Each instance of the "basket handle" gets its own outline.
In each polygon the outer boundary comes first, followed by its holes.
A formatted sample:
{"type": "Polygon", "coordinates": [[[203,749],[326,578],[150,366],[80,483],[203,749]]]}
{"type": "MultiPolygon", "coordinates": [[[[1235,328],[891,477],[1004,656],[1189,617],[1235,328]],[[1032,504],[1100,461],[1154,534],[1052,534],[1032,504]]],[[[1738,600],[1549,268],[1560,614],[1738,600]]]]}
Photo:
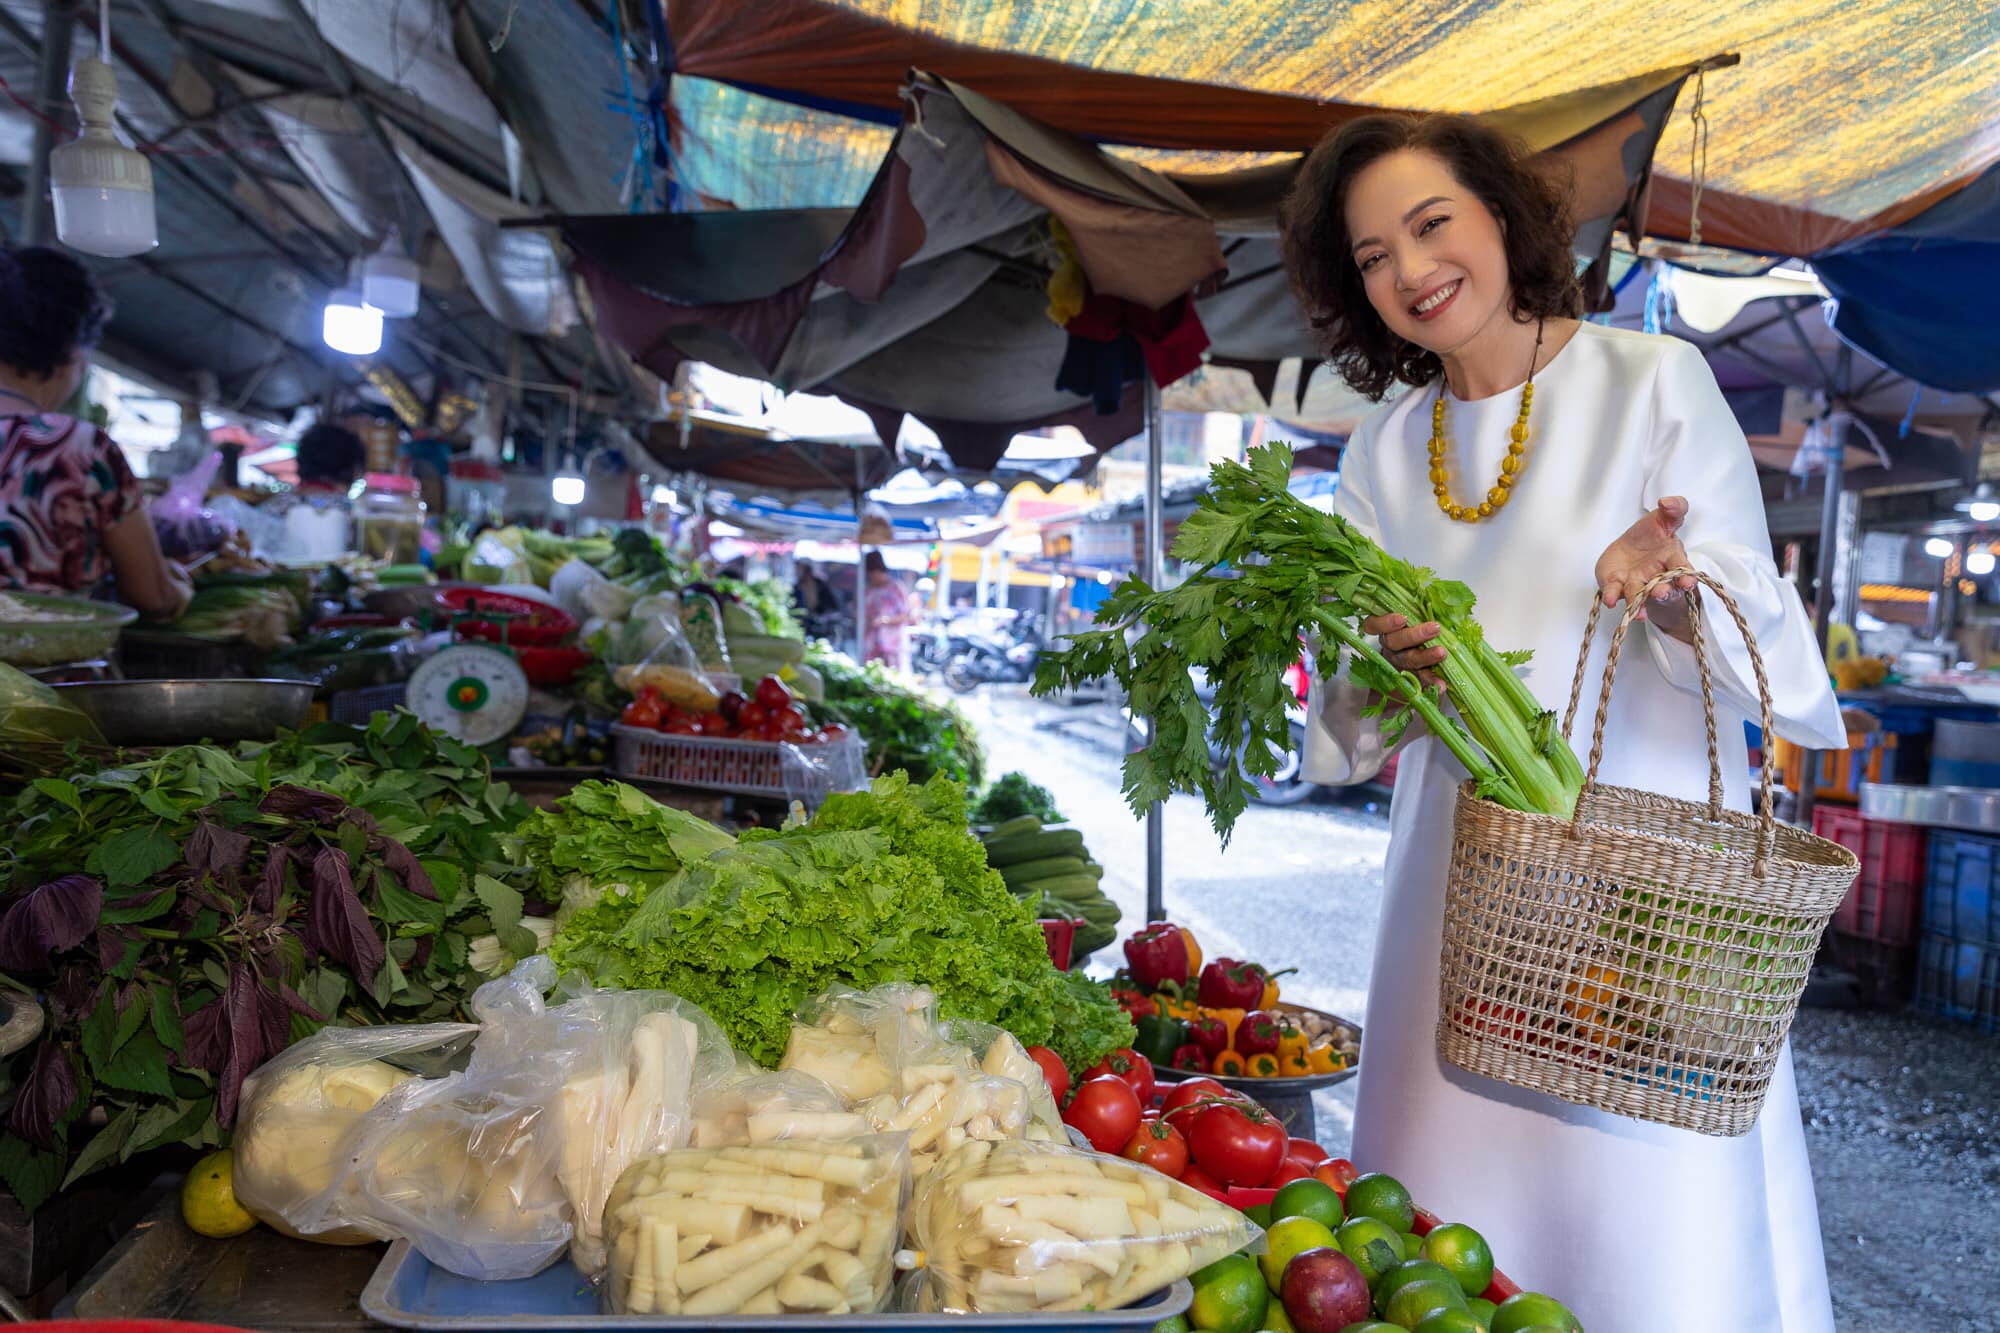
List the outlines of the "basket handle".
{"type": "MultiPolygon", "coordinates": [[[[1627,606],[1614,633],[1604,671],[1587,770],[1571,825],[1573,836],[1581,833],[1583,805],[1596,784],[1604,747],[1604,735],[1615,674],[1627,631],[1658,588],[1691,576],[1699,585],[1687,593],[1691,634],[1701,688],[1709,770],[1709,818],[1718,824],[1722,820],[1723,787],[1718,749],[1712,677],[1703,631],[1702,587],[1712,592],[1730,614],[1747,647],[1758,691],[1761,723],[1767,742],[1762,755],[1760,828],[1753,874],[1764,877],[1776,838],[1775,804],[1773,798],[1773,746],[1767,739],[1775,735],[1770,691],[1765,666],[1755,639],[1736,601],[1716,579],[1689,566],[1662,572],[1627,599],[1627,606]]],[[[1563,726],[1564,739],[1569,741],[1580,700],[1589,654],[1603,607],[1603,597],[1594,595],[1563,726]]]]}

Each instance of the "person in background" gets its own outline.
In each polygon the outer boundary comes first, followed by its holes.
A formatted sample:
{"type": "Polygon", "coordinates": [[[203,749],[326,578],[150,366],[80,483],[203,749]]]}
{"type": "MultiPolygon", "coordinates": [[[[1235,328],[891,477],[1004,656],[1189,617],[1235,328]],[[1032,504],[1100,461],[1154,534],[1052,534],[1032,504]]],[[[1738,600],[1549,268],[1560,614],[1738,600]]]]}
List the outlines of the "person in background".
{"type": "Polygon", "coordinates": [[[260,506],[261,530],[268,534],[269,550],[261,540],[258,554],[293,564],[331,561],[353,549],[353,526],[348,494],[365,465],[366,447],[359,435],[342,426],[323,421],[306,430],[295,446],[297,480],[293,489],[260,506]]]}
{"type": "Polygon", "coordinates": [[[879,660],[898,670],[907,669],[907,631],[915,617],[915,600],[890,571],[880,551],[870,551],[865,558],[866,597],[865,610],[867,633],[864,649],[864,661],[879,660]]]}
{"type": "Polygon", "coordinates": [[[163,555],[140,486],[121,450],[101,427],[57,412],[79,387],[112,308],[86,269],[72,257],[48,247],[0,247],[0,588],[49,593],[90,594],[109,576],[115,579],[117,598],[153,620],[177,617],[193,594],[187,573],[163,555]]]}

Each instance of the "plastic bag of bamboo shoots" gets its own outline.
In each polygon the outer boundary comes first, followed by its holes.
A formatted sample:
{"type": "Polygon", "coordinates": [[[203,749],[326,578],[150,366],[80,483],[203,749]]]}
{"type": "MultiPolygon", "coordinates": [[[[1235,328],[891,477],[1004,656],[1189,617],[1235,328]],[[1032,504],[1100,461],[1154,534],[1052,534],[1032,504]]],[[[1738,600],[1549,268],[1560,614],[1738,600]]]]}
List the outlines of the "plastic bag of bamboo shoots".
{"type": "Polygon", "coordinates": [[[690,1144],[696,1096],[734,1074],[735,1060],[728,1040],[714,1020],[698,1007],[664,991],[588,991],[550,1011],[574,1051],[557,1101],[562,1142],[556,1178],[574,1213],[573,1263],[587,1276],[598,1278],[607,1262],[602,1223],[606,1200],[625,1167],[641,1158],[690,1144]]]}
{"type": "Polygon", "coordinates": [[[810,1140],[667,1152],[635,1163],[622,1174],[605,1210],[610,1258],[604,1301],[611,1313],[672,1315],[693,1318],[744,1315],[873,1313],[888,1306],[908,1175],[907,1147],[902,1135],[880,1135],[836,1141],[810,1140]]]}
{"type": "Polygon", "coordinates": [[[847,1099],[818,1079],[795,1069],[766,1074],[750,1066],[742,1076],[712,1085],[696,1100],[691,1147],[702,1148],[762,1144],[794,1139],[836,1140],[872,1134],[869,1123],[852,1109],[847,1099]]]}
{"type": "Polygon", "coordinates": [[[1240,1212],[1138,1163],[1062,1145],[1024,1142],[971,1143],[947,1157],[915,1190],[909,1229],[919,1249],[899,1253],[897,1266],[917,1270],[900,1303],[916,1312],[989,1313],[1120,1309],[1230,1253],[1262,1241],[1262,1232],[1240,1212]]]}
{"type": "Polygon", "coordinates": [[[815,1076],[850,1099],[874,1131],[909,1133],[913,1176],[921,1179],[942,1155],[969,1141],[1063,1137],[1060,1119],[1041,1073],[1012,1037],[986,1025],[946,1023],[940,1019],[934,995],[926,988],[893,983],[867,992],[833,991],[822,997],[810,1022],[795,1025],[783,1067],[815,1076]]]}

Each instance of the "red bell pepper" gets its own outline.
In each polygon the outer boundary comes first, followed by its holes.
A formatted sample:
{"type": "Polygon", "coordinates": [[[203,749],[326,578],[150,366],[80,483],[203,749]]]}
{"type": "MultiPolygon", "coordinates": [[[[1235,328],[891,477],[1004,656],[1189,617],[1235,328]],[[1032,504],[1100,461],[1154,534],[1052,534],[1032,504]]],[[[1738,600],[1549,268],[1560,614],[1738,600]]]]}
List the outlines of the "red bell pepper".
{"type": "Polygon", "coordinates": [[[1203,1016],[1191,1021],[1189,1027],[1192,1040],[1210,1061],[1230,1046],[1230,1033],[1227,1025],[1219,1017],[1203,1016]]]}
{"type": "Polygon", "coordinates": [[[1265,1011],[1259,1011],[1247,1015],[1237,1029],[1235,1039],[1235,1050],[1246,1057],[1262,1054],[1277,1054],[1284,1026],[1278,1015],[1265,1011]]]}
{"type": "Polygon", "coordinates": [[[1183,986],[1189,979],[1189,962],[1191,951],[1180,927],[1169,922],[1157,922],[1146,926],[1125,940],[1123,946],[1127,967],[1139,989],[1148,992],[1159,990],[1167,981],[1183,986]]]}
{"type": "Polygon", "coordinates": [[[1267,970],[1253,962],[1243,962],[1228,958],[1219,958],[1205,965],[1199,980],[1198,1001],[1201,1007],[1219,1009],[1234,1008],[1253,1010],[1260,1005],[1268,978],[1267,970]]]}
{"type": "Polygon", "coordinates": [[[1177,1048],[1172,1054],[1171,1067],[1175,1069],[1206,1073],[1209,1068],[1212,1057],[1206,1053],[1202,1046],[1189,1042],[1177,1048]]]}
{"type": "Polygon", "coordinates": [[[1159,1010],[1154,1000],[1149,996],[1138,991],[1114,986],[1111,991],[1112,999],[1134,1020],[1158,1014],[1159,1010]]]}

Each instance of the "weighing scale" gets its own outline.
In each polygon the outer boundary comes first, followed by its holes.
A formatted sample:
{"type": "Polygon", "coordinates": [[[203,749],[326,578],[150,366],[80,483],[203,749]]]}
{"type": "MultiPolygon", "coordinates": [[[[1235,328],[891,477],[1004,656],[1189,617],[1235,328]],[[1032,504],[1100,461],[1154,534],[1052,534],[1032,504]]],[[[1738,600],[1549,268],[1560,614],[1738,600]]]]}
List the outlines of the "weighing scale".
{"type": "Polygon", "coordinates": [[[422,663],[411,676],[407,688],[407,706],[429,727],[478,747],[514,734],[526,712],[529,690],[527,677],[512,654],[500,648],[462,642],[443,649],[422,663]]]}

